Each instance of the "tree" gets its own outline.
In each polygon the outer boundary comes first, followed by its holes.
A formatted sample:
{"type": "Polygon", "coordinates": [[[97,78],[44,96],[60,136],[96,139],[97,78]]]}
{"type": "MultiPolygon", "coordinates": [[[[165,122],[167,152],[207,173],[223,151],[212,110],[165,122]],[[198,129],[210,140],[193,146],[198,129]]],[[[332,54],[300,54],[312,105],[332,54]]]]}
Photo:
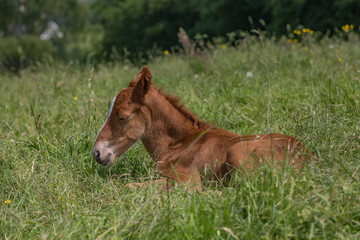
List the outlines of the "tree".
{"type": "Polygon", "coordinates": [[[190,28],[198,21],[198,12],[193,6],[190,0],[179,1],[175,0],[163,0],[157,1],[139,0],[107,1],[97,0],[94,5],[94,9],[96,9],[97,21],[101,22],[104,28],[105,34],[103,42],[103,50],[110,54],[114,47],[118,52],[123,53],[125,48],[136,55],[157,46],[164,48],[169,48],[177,43],[177,34],[179,27],[190,28]]]}
{"type": "Polygon", "coordinates": [[[58,24],[63,31],[73,34],[83,29],[86,23],[89,13],[87,6],[85,4],[81,4],[76,0],[64,0],[60,1],[52,0],[2,0],[0,4],[0,31],[2,31],[5,36],[13,35],[20,36],[26,34],[32,34],[39,35],[46,28],[48,21],[52,20],[58,24]]]}

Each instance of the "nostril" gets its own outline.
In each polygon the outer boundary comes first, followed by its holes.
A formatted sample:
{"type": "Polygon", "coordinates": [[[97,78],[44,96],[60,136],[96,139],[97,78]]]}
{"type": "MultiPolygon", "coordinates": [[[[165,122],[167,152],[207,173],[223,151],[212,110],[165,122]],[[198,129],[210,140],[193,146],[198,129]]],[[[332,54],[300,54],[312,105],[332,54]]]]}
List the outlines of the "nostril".
{"type": "Polygon", "coordinates": [[[97,161],[100,157],[100,151],[96,150],[93,150],[92,153],[93,156],[97,161]]]}
{"type": "Polygon", "coordinates": [[[97,149],[95,152],[95,158],[98,159],[99,159],[100,155],[100,153],[97,149]]]}

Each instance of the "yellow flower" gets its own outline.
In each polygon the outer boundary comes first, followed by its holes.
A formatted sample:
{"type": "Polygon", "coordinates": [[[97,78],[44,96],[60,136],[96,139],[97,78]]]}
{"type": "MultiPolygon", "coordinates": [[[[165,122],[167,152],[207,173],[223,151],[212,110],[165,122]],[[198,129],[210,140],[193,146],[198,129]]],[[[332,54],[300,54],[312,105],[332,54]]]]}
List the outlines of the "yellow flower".
{"type": "Polygon", "coordinates": [[[338,61],[341,62],[342,60],[341,56],[340,58],[339,56],[338,61]]]}
{"type": "Polygon", "coordinates": [[[293,40],[291,39],[287,39],[288,44],[289,43],[293,42],[293,40]]]}
{"type": "Polygon", "coordinates": [[[79,99],[75,96],[73,99],[76,101],[79,99]]]}
{"type": "Polygon", "coordinates": [[[355,27],[352,25],[345,24],[347,25],[343,25],[342,28],[343,31],[347,32],[355,27]]]}
{"type": "Polygon", "coordinates": [[[6,200],[3,204],[4,206],[4,203],[9,204],[11,204],[11,200],[6,200]]]}
{"type": "Polygon", "coordinates": [[[165,50],[164,53],[166,55],[168,55],[170,52],[167,50],[165,50]]]}
{"type": "Polygon", "coordinates": [[[301,35],[301,31],[295,30],[292,32],[297,35],[301,35]]]}
{"type": "Polygon", "coordinates": [[[304,28],[303,30],[302,28],[303,33],[307,33],[312,34],[314,33],[314,31],[308,28],[304,28]]]}
{"type": "Polygon", "coordinates": [[[224,50],[227,49],[227,46],[224,44],[223,44],[219,47],[222,47],[220,48],[224,50]]]}
{"type": "Polygon", "coordinates": [[[297,43],[298,41],[299,43],[299,39],[294,39],[293,42],[297,43]]]}
{"type": "Polygon", "coordinates": [[[304,50],[307,50],[310,49],[306,46],[304,46],[304,50]]]}

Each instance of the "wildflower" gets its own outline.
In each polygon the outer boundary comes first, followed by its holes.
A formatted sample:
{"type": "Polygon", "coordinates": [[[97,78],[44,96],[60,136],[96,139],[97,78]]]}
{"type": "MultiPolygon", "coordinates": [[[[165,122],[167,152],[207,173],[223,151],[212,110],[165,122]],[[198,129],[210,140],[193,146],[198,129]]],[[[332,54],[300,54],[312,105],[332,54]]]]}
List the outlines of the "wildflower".
{"type": "Polygon", "coordinates": [[[222,47],[220,48],[224,50],[227,49],[227,46],[224,44],[223,44],[219,47],[222,47]]]}
{"type": "Polygon", "coordinates": [[[297,35],[301,35],[302,32],[298,30],[294,30],[293,33],[297,35]]]}
{"type": "Polygon", "coordinates": [[[165,50],[164,53],[166,55],[168,55],[170,52],[167,50],[165,50]]]}
{"type": "Polygon", "coordinates": [[[298,43],[299,41],[299,39],[294,39],[293,41],[294,43],[298,43]]]}
{"type": "Polygon", "coordinates": [[[288,44],[289,43],[293,42],[293,40],[291,39],[287,39],[288,44]]]}
{"type": "Polygon", "coordinates": [[[304,50],[307,50],[310,49],[306,46],[304,46],[304,50]]]}
{"type": "Polygon", "coordinates": [[[348,25],[348,24],[344,25],[343,24],[342,29],[343,31],[347,32],[354,29],[354,25],[352,24],[348,25]]]}
{"type": "Polygon", "coordinates": [[[342,60],[341,56],[340,58],[339,56],[338,61],[341,62],[342,60]]]}
{"type": "Polygon", "coordinates": [[[79,99],[75,96],[73,99],[76,101],[79,99]]]}
{"type": "Polygon", "coordinates": [[[12,203],[11,200],[6,200],[3,204],[3,205],[7,204],[11,204],[12,203]]]}
{"type": "Polygon", "coordinates": [[[253,73],[251,72],[247,72],[246,75],[246,77],[251,78],[253,77],[253,73]]]}
{"type": "Polygon", "coordinates": [[[315,32],[309,28],[305,28],[301,30],[303,31],[301,32],[306,33],[312,34],[315,32]]]}

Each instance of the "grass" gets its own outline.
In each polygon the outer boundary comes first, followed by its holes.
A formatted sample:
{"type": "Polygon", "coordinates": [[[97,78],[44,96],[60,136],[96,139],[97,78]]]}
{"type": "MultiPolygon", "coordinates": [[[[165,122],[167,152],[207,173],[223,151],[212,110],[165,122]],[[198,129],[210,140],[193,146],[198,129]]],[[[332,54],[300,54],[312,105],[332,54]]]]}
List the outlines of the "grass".
{"type": "Polygon", "coordinates": [[[215,191],[207,194],[189,193],[179,187],[170,192],[159,193],[152,187],[141,190],[130,190],[124,187],[126,183],[154,178],[154,164],[140,143],[136,144],[118,160],[115,166],[109,169],[101,167],[92,158],[90,153],[93,142],[106,117],[113,96],[135,76],[139,68],[123,63],[96,66],[96,68],[50,63],[24,70],[18,75],[2,73],[0,89],[1,138],[0,155],[0,238],[7,239],[250,239],[360,239],[360,62],[359,39],[345,41],[327,39],[304,46],[280,41],[249,39],[245,45],[214,49],[205,59],[168,55],[157,59],[149,65],[154,81],[168,92],[180,96],[187,107],[203,119],[217,126],[242,134],[278,132],[290,135],[302,140],[321,160],[310,164],[300,173],[288,168],[274,170],[263,165],[256,174],[235,174],[230,187],[204,187],[223,191],[223,195],[219,198],[215,191]]]}

